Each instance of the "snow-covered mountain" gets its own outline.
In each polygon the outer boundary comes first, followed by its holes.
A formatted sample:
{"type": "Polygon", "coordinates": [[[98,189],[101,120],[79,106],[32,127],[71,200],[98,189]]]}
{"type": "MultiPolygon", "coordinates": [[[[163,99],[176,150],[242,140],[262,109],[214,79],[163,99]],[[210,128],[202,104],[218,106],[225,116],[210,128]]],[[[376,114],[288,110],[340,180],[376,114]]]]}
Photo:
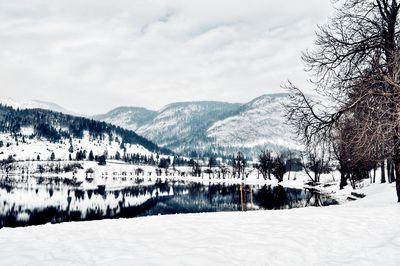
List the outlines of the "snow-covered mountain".
{"type": "MultiPolygon", "coordinates": [[[[193,152],[205,154],[210,152],[220,154],[229,155],[240,150],[248,155],[253,156],[263,148],[278,149],[290,148],[295,149],[299,148],[295,141],[290,129],[284,122],[283,114],[284,112],[282,104],[288,101],[288,95],[284,93],[263,95],[247,103],[233,103],[210,101],[172,103],[157,111],[139,107],[118,107],[105,114],[93,116],[93,119],[113,124],[134,131],[140,135],[144,136],[159,145],[186,155],[193,155],[193,152]]],[[[76,115],[75,113],[67,110],[56,104],[42,101],[17,102],[10,99],[0,100],[3,105],[21,109],[33,109],[37,108],[50,110],[63,113],[76,115]]]]}
{"type": "Polygon", "coordinates": [[[288,128],[284,123],[284,111],[282,106],[288,99],[287,94],[278,94],[264,95],[257,98],[248,103],[241,106],[235,114],[224,119],[216,122],[207,130],[207,137],[212,139],[216,143],[223,146],[244,147],[252,147],[267,144],[293,148],[297,148],[293,141],[293,136],[288,128]]]}
{"type": "Polygon", "coordinates": [[[66,109],[55,103],[45,101],[35,100],[26,101],[20,102],[16,101],[11,98],[7,98],[5,99],[0,99],[0,104],[7,106],[12,107],[15,109],[42,109],[49,110],[66,114],[74,115],[79,116],[79,114],[72,111],[66,109]]]}
{"type": "Polygon", "coordinates": [[[261,96],[245,104],[220,102],[185,102],[169,104],[157,112],[145,109],[131,108],[124,107],[115,109],[107,114],[97,116],[93,118],[112,123],[125,128],[133,129],[139,134],[145,136],[159,145],[163,146],[176,151],[188,154],[193,151],[205,153],[209,152],[229,154],[240,149],[249,155],[253,155],[264,147],[277,149],[288,148],[298,148],[288,126],[284,124],[283,111],[283,105],[288,99],[288,95],[284,93],[270,94],[261,96]]]}
{"type": "Polygon", "coordinates": [[[207,129],[215,122],[228,116],[238,108],[239,104],[234,104],[219,102],[183,102],[181,103],[174,103],[166,106],[160,110],[155,118],[147,124],[137,129],[138,134],[146,136],[150,139],[155,140],[162,146],[169,147],[177,151],[185,151],[197,149],[200,144],[207,142],[206,135],[207,129]]]}
{"type": "Polygon", "coordinates": [[[85,158],[91,150],[94,156],[100,156],[104,155],[108,158],[126,156],[127,159],[137,154],[143,155],[170,154],[169,150],[160,147],[145,138],[138,135],[134,132],[109,124],[96,121],[86,118],[74,116],[66,115],[62,113],[39,109],[21,109],[17,110],[10,107],[0,106],[0,161],[11,157],[16,160],[30,160],[34,159],[38,156],[43,159],[47,159],[53,154],[56,159],[67,160],[78,152],[85,158]]]}
{"type": "Polygon", "coordinates": [[[126,128],[127,129],[135,131],[142,126],[147,124],[153,120],[157,116],[157,112],[149,110],[144,108],[138,107],[118,107],[105,114],[101,115],[97,115],[93,117],[93,119],[102,121],[126,128]]]}

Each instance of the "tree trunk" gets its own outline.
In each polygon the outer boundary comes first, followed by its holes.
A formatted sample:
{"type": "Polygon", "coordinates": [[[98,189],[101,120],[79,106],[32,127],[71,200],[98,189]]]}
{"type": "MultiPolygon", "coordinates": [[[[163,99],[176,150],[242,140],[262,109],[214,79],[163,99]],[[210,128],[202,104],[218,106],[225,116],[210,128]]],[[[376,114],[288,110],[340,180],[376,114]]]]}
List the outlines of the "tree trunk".
{"type": "Polygon", "coordinates": [[[391,160],[391,166],[389,176],[390,183],[396,182],[395,181],[395,172],[393,160],[391,160]]]}
{"type": "Polygon", "coordinates": [[[400,178],[396,178],[396,189],[398,200],[399,203],[400,201],[400,178]]]}
{"type": "Polygon", "coordinates": [[[388,182],[391,183],[391,168],[392,162],[390,161],[393,161],[389,158],[388,160],[387,158],[386,164],[387,162],[386,169],[387,167],[387,172],[388,182]]]}
{"type": "MultiPolygon", "coordinates": [[[[398,137],[395,133],[394,138],[394,144],[395,142],[393,161],[395,170],[396,182],[396,189],[398,201],[400,204],[400,146],[398,141],[398,137]]],[[[398,132],[398,128],[396,125],[396,132],[398,132]]]]}
{"type": "Polygon", "coordinates": [[[347,173],[346,176],[347,174],[347,180],[348,178],[353,189],[355,189],[354,174],[351,174],[347,173]]]}
{"type": "Polygon", "coordinates": [[[340,183],[340,189],[343,189],[347,184],[347,179],[346,175],[342,169],[340,183]]]}
{"type": "Polygon", "coordinates": [[[382,160],[381,165],[381,183],[386,183],[385,170],[385,162],[386,161],[382,160]]]}
{"type": "Polygon", "coordinates": [[[376,179],[376,165],[374,165],[374,170],[373,179],[373,183],[375,183],[376,179]]]}
{"type": "Polygon", "coordinates": [[[398,155],[396,155],[394,161],[395,166],[396,182],[396,189],[398,200],[399,203],[400,201],[400,156],[398,155]]]}

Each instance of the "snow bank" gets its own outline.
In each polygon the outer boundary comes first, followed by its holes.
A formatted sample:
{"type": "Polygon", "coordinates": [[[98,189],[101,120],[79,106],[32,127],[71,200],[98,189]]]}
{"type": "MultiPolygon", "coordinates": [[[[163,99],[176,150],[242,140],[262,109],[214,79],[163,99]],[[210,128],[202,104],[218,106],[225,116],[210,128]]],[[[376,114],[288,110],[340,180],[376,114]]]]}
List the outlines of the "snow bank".
{"type": "Polygon", "coordinates": [[[80,265],[84,264],[105,265],[398,265],[400,260],[400,205],[396,203],[393,185],[384,184],[371,186],[360,191],[367,194],[366,198],[343,205],[320,208],[307,208],[277,211],[264,211],[240,213],[218,213],[179,215],[58,224],[14,229],[6,228],[0,230],[0,256],[2,265],[80,265]]]}

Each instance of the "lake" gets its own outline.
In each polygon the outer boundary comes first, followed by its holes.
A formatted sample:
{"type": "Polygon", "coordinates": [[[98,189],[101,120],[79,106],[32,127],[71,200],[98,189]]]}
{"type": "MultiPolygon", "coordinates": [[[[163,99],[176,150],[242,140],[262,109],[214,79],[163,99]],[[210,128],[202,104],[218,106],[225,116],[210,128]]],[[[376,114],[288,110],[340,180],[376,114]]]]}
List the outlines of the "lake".
{"type": "Polygon", "coordinates": [[[59,178],[14,177],[0,179],[0,227],[13,227],[54,223],[120,218],[127,218],[154,215],[213,212],[266,210],[285,209],[312,206],[324,206],[338,203],[335,200],[327,196],[311,191],[303,189],[287,188],[280,186],[233,184],[201,183],[178,181],[169,181],[158,179],[150,184],[134,184],[130,187],[116,188],[111,189],[104,186],[90,189],[82,189],[80,184],[76,184],[71,180],[59,178]]]}

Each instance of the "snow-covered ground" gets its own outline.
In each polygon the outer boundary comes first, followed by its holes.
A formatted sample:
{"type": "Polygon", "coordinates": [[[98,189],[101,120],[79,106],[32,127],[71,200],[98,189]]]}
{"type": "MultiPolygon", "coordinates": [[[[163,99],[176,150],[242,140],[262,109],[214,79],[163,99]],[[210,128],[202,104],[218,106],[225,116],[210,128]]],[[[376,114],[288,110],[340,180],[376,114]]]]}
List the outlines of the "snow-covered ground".
{"type": "Polygon", "coordinates": [[[1,265],[400,265],[400,205],[396,203],[395,190],[392,184],[376,184],[359,190],[368,196],[363,199],[341,205],[317,208],[311,207],[291,210],[196,214],[163,216],[57,224],[12,229],[4,228],[0,230],[0,249],[1,265]]]}
{"type": "MultiPolygon", "coordinates": [[[[92,151],[94,155],[102,155],[106,153],[110,156],[114,156],[118,151],[121,155],[125,152],[120,148],[120,143],[112,139],[110,140],[108,136],[104,136],[103,140],[90,137],[87,131],[84,132],[83,138],[73,138],[71,142],[67,139],[64,139],[60,142],[51,142],[46,139],[41,139],[36,137],[32,138],[30,136],[34,133],[34,129],[31,127],[23,127],[21,131],[22,136],[19,136],[16,141],[15,137],[7,133],[0,133],[0,141],[4,144],[0,149],[0,160],[7,159],[10,155],[16,160],[37,160],[37,156],[39,156],[41,160],[49,160],[52,153],[54,153],[56,160],[68,160],[70,154],[69,149],[72,145],[73,150],[71,156],[75,159],[76,151],[86,151],[88,157],[90,151],[92,151]]],[[[149,156],[153,154],[154,158],[156,155],[140,145],[136,144],[126,144],[125,146],[127,154],[137,154],[149,156]]]]}

